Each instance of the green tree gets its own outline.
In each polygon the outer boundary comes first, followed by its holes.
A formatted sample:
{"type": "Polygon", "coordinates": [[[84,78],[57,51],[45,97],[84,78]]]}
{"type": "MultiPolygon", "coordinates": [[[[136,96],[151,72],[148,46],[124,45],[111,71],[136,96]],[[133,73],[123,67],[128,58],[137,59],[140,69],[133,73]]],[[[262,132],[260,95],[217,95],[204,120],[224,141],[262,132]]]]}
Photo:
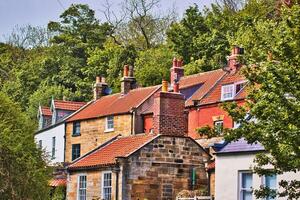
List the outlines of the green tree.
{"type": "Polygon", "coordinates": [[[34,129],[30,120],[21,110],[19,106],[11,101],[5,94],[0,93],[0,138],[1,136],[0,145],[0,193],[1,199],[10,199],[14,200],[23,199],[39,199],[41,200],[48,199],[48,184],[49,172],[45,162],[42,158],[42,151],[35,146],[33,134],[34,129]]]}
{"type": "MultiPolygon", "coordinates": [[[[249,64],[245,71],[245,75],[249,81],[249,100],[245,107],[239,107],[235,104],[225,104],[225,108],[233,118],[237,122],[241,124],[240,128],[229,131],[228,140],[234,140],[243,137],[250,143],[259,142],[263,145],[268,154],[263,153],[256,156],[254,171],[260,175],[279,174],[286,172],[295,172],[299,173],[300,169],[300,124],[298,119],[300,112],[300,83],[299,79],[300,75],[300,28],[300,5],[295,5],[290,8],[282,6],[280,10],[280,15],[274,18],[259,20],[254,23],[254,27],[244,32],[241,27],[240,34],[236,41],[245,46],[251,46],[245,55],[249,64]],[[247,121],[244,117],[248,113],[254,120],[247,121]],[[272,170],[268,170],[263,167],[268,164],[274,167],[272,170]],[[269,60],[266,59],[268,54],[269,60]]],[[[292,181],[282,181],[280,184],[284,192],[277,191],[277,195],[291,199],[300,199],[300,180],[294,180],[292,181]]],[[[263,188],[255,192],[256,196],[260,198],[270,194],[276,196],[276,191],[269,191],[268,188],[263,188]]]]}

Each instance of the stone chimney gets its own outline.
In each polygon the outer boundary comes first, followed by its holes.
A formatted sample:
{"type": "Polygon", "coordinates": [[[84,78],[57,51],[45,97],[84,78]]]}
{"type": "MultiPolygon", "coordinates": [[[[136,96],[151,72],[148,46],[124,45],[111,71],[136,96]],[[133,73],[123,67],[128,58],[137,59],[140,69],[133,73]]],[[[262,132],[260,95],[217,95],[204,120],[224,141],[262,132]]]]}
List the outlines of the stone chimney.
{"type": "Polygon", "coordinates": [[[168,92],[166,85],[168,84],[167,81],[163,81],[162,91],[154,95],[153,119],[153,130],[154,134],[168,135],[173,136],[187,136],[187,116],[184,110],[185,108],[185,101],[184,97],[181,93],[177,92],[168,92]]]}
{"type": "Polygon", "coordinates": [[[122,94],[126,94],[132,89],[136,88],[136,80],[134,76],[134,70],[132,66],[125,65],[123,71],[123,76],[121,80],[121,92],[122,94]]]}
{"type": "Polygon", "coordinates": [[[96,100],[100,98],[105,95],[105,90],[108,86],[109,85],[105,82],[105,78],[100,76],[97,76],[96,79],[96,83],[94,85],[94,100],[96,100]]]}
{"type": "Polygon", "coordinates": [[[171,71],[170,78],[171,86],[173,86],[175,82],[179,82],[180,78],[184,76],[184,68],[182,67],[183,61],[182,59],[178,59],[178,60],[174,57],[173,61],[173,65],[170,71],[171,71]]]}
{"type": "Polygon", "coordinates": [[[241,65],[238,60],[238,57],[243,54],[244,54],[244,49],[237,46],[234,46],[232,50],[231,55],[228,57],[227,70],[231,72],[230,73],[234,74],[238,69],[241,65]]]}

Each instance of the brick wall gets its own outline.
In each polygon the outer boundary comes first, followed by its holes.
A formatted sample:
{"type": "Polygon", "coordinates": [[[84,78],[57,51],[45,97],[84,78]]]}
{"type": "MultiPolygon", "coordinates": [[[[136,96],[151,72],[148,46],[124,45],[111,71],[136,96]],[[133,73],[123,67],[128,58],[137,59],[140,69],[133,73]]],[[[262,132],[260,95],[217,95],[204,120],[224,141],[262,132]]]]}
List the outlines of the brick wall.
{"type": "Polygon", "coordinates": [[[105,142],[119,134],[122,134],[123,136],[127,136],[131,134],[131,114],[125,114],[123,115],[118,115],[114,116],[114,131],[109,132],[105,132],[106,118],[100,118],[81,121],[80,126],[81,131],[81,135],[73,137],[72,135],[73,131],[73,123],[66,123],[66,143],[65,158],[65,162],[71,162],[72,156],[72,144],[81,144],[81,156],[92,150],[101,144],[105,142]]]}
{"type": "Polygon", "coordinates": [[[124,168],[124,171],[126,184],[123,190],[123,199],[130,200],[128,199],[136,200],[141,199],[156,200],[165,199],[163,200],[175,199],[176,195],[182,190],[187,189],[191,189],[191,169],[196,166],[196,184],[194,187],[195,190],[207,185],[207,176],[203,160],[208,157],[201,148],[194,141],[189,138],[181,137],[177,137],[161,136],[150,143],[130,157],[127,164],[124,168]]]}

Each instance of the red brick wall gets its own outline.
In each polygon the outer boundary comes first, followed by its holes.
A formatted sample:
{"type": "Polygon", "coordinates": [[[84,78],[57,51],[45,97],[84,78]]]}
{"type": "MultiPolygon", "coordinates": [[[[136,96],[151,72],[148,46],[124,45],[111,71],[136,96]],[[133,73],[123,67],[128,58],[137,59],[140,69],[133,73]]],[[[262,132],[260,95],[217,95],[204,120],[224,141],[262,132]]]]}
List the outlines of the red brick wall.
{"type": "MultiPolygon", "coordinates": [[[[223,127],[226,128],[233,128],[234,123],[232,119],[228,115],[226,111],[225,111],[221,108],[221,104],[212,104],[210,105],[200,106],[197,111],[197,108],[192,108],[189,110],[188,121],[188,135],[195,139],[200,137],[196,131],[196,128],[202,127],[207,125],[213,127],[214,124],[213,117],[220,116],[224,115],[223,123],[223,127]]],[[[238,102],[238,106],[244,104],[244,100],[242,100],[238,102]]]]}

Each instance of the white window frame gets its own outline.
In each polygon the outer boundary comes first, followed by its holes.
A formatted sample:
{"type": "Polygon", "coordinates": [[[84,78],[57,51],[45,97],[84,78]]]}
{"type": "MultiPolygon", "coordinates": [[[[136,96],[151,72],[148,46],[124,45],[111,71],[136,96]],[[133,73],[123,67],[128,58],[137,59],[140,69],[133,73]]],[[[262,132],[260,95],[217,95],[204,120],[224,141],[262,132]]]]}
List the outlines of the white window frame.
{"type": "MultiPolygon", "coordinates": [[[[238,174],[239,178],[238,187],[238,200],[243,200],[242,196],[243,197],[243,196],[242,193],[243,195],[243,191],[247,191],[247,192],[251,191],[252,193],[253,183],[253,172],[251,171],[239,171],[238,174]],[[247,174],[245,173],[252,174],[252,187],[251,185],[250,190],[246,188],[242,188],[242,174],[247,174]]],[[[252,200],[253,200],[253,192],[252,194],[252,200]]]]}
{"type": "Polygon", "coordinates": [[[81,200],[83,199],[80,199],[80,188],[81,190],[80,185],[80,177],[86,176],[84,177],[86,177],[85,180],[85,188],[82,189],[85,189],[85,198],[84,200],[87,200],[87,175],[85,174],[79,174],[77,178],[77,198],[75,199],[80,200],[81,200]]]}
{"type": "MultiPolygon", "coordinates": [[[[262,184],[265,188],[266,186],[266,176],[262,176],[262,184]]],[[[278,189],[278,186],[277,182],[278,184],[277,180],[278,176],[277,178],[277,174],[273,174],[275,175],[276,183],[276,187],[275,188],[271,188],[269,189],[276,190],[278,189]]],[[[268,198],[265,198],[265,200],[268,200],[268,198]]],[[[275,196],[275,200],[277,199],[275,196]]]]}
{"type": "Polygon", "coordinates": [[[216,131],[216,126],[217,128],[218,124],[222,124],[222,130],[221,128],[220,133],[217,134],[222,134],[224,127],[224,120],[217,120],[215,121],[214,122],[214,128],[216,131]]]}
{"type": "Polygon", "coordinates": [[[111,116],[107,116],[106,119],[105,128],[105,132],[109,132],[114,131],[114,117],[112,114],[111,116]],[[111,122],[112,119],[112,127],[111,125],[110,127],[111,124],[108,123],[111,122]]]}
{"type": "Polygon", "coordinates": [[[55,146],[56,148],[56,137],[54,137],[56,136],[52,137],[52,144],[51,155],[51,159],[55,159],[56,150],[55,146]]]}
{"type": "Polygon", "coordinates": [[[101,188],[101,193],[102,199],[106,200],[108,199],[105,199],[104,191],[105,189],[109,189],[110,187],[111,191],[110,198],[109,200],[112,200],[112,195],[113,191],[112,184],[113,186],[112,180],[113,182],[113,175],[112,171],[103,171],[102,174],[102,179],[101,183],[102,181],[101,188]],[[109,186],[104,187],[104,175],[106,174],[111,174],[111,185],[109,186]]]}
{"type": "Polygon", "coordinates": [[[234,98],[235,94],[235,85],[233,84],[225,84],[227,85],[222,85],[221,92],[221,99],[222,101],[226,100],[230,100],[234,98]],[[230,88],[231,90],[231,92],[232,96],[230,97],[224,97],[225,94],[230,94],[229,92],[225,92],[226,87],[227,88],[230,88]]]}
{"type": "Polygon", "coordinates": [[[241,92],[245,86],[247,81],[248,80],[241,80],[243,81],[239,81],[235,83],[234,84],[234,96],[235,96],[241,92]],[[236,92],[236,88],[238,84],[239,85],[240,84],[244,84],[243,88],[242,86],[240,90],[241,91],[236,92]]]}

